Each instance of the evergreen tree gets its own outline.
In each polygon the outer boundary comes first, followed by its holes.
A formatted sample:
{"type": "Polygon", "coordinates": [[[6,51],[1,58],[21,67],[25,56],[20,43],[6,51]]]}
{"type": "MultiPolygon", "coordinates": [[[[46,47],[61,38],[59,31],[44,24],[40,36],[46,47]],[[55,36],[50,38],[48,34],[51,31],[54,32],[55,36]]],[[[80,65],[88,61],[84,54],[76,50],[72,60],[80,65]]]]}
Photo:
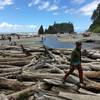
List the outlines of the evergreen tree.
{"type": "Polygon", "coordinates": [[[41,25],[38,31],[38,34],[44,34],[44,30],[42,25],[41,25]]]}
{"type": "Polygon", "coordinates": [[[91,20],[94,22],[90,25],[89,30],[90,31],[95,32],[99,33],[97,32],[100,32],[100,4],[98,4],[98,6],[96,10],[94,10],[93,15],[92,13],[91,20]]]}
{"type": "Polygon", "coordinates": [[[54,25],[47,27],[49,28],[45,30],[46,35],[47,34],[51,34],[62,33],[74,33],[74,27],[72,23],[71,22],[67,23],[58,23],[54,22],[54,25]]]}

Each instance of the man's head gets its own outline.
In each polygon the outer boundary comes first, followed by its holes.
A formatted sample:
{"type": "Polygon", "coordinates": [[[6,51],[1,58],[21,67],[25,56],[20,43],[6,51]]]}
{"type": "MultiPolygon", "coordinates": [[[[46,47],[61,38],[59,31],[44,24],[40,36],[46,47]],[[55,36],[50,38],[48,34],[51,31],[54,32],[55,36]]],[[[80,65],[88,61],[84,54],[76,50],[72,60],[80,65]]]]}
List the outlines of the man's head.
{"type": "Polygon", "coordinates": [[[82,43],[79,41],[77,41],[76,44],[76,48],[79,50],[81,50],[82,43]]]}

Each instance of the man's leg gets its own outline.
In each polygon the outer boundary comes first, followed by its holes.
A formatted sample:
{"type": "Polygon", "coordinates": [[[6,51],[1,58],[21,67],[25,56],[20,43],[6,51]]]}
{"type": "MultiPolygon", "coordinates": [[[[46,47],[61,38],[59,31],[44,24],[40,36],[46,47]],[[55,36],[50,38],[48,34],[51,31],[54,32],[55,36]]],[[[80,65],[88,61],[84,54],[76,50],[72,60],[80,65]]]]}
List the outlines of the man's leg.
{"type": "Polygon", "coordinates": [[[78,65],[77,69],[78,69],[80,81],[80,83],[83,83],[83,70],[81,66],[82,65],[78,65]]]}
{"type": "Polygon", "coordinates": [[[72,74],[75,69],[74,65],[72,68],[72,65],[68,73],[64,75],[66,76],[63,77],[63,84],[64,82],[69,75],[72,74]]]}

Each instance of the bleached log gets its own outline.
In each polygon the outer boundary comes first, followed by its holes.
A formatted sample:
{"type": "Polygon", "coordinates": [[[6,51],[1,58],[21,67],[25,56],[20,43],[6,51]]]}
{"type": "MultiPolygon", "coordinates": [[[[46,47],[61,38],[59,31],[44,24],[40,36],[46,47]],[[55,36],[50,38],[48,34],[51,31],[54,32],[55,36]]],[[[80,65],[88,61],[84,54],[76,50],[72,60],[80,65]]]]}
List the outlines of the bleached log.
{"type": "Polygon", "coordinates": [[[91,66],[88,66],[94,71],[100,71],[100,63],[99,65],[97,64],[91,64],[91,66]]]}
{"type": "Polygon", "coordinates": [[[97,93],[94,93],[85,89],[81,88],[78,90],[80,94],[91,95],[95,95],[96,97],[97,93]]]}
{"type": "Polygon", "coordinates": [[[77,87],[75,91],[75,87],[74,90],[72,86],[72,88],[69,86],[62,87],[53,85],[51,89],[51,91],[56,92],[54,93],[59,93],[60,91],[67,92],[73,92],[71,93],[75,92],[73,93],[77,92],[78,91],[78,89],[77,87]],[[76,90],[77,90],[77,91],[76,91],[76,90]]]}
{"type": "Polygon", "coordinates": [[[59,73],[60,74],[64,72],[59,68],[51,64],[47,63],[44,65],[44,64],[40,66],[39,68],[43,68],[41,66],[46,67],[44,68],[49,68],[47,72],[55,73],[59,73]]]}
{"type": "MultiPolygon", "coordinates": [[[[94,92],[100,92],[100,83],[98,82],[93,81],[85,77],[85,74],[83,78],[84,78],[84,81],[86,85],[79,86],[87,90],[94,92]]],[[[77,83],[79,82],[75,82],[73,81],[71,82],[77,85],[79,85],[77,83]]],[[[74,73],[74,75],[79,76],[77,73],[74,73]]],[[[71,81],[69,78],[69,83],[71,81]]],[[[68,79],[67,80],[68,82],[68,79]]]]}
{"type": "Polygon", "coordinates": [[[99,100],[100,98],[100,96],[96,95],[92,95],[78,94],[72,93],[60,92],[58,96],[68,99],[73,100],[99,100]]]}
{"type": "Polygon", "coordinates": [[[94,62],[96,61],[88,58],[82,58],[82,62],[87,63],[94,62]]]}
{"type": "Polygon", "coordinates": [[[70,65],[64,64],[59,65],[55,64],[53,65],[57,67],[57,68],[64,69],[69,69],[70,67],[70,65]]]}
{"type": "Polygon", "coordinates": [[[18,46],[13,46],[5,45],[7,46],[3,45],[5,46],[0,46],[0,50],[12,50],[10,49],[16,50],[20,50],[20,47],[18,46]]]}
{"type": "Polygon", "coordinates": [[[21,67],[16,67],[14,68],[0,68],[0,73],[13,72],[18,71],[22,69],[21,67]]]}
{"type": "Polygon", "coordinates": [[[94,54],[90,56],[95,59],[100,59],[100,53],[94,53],[94,54]]]}
{"type": "Polygon", "coordinates": [[[31,56],[27,57],[20,58],[19,56],[19,58],[13,57],[6,57],[2,58],[4,57],[0,58],[0,62],[4,62],[7,61],[5,62],[12,61],[20,61],[32,59],[34,56],[31,56]]]}
{"type": "Polygon", "coordinates": [[[56,59],[54,55],[44,44],[43,48],[44,46],[45,52],[44,51],[45,55],[48,55],[52,60],[53,58],[56,63],[60,63],[57,58],[56,59]]]}
{"type": "Polygon", "coordinates": [[[63,98],[62,97],[54,96],[47,95],[44,95],[41,97],[37,97],[37,100],[39,99],[42,100],[68,100],[63,98]]]}
{"type": "Polygon", "coordinates": [[[55,74],[59,73],[60,74],[64,73],[62,70],[56,67],[52,67],[54,68],[48,70],[48,72],[53,73],[57,73],[55,74]]]}
{"type": "Polygon", "coordinates": [[[15,68],[20,66],[16,66],[8,65],[0,65],[0,68],[15,68]]]}
{"type": "Polygon", "coordinates": [[[44,83],[45,82],[52,85],[52,86],[56,86],[61,87],[66,89],[70,88],[70,90],[73,89],[71,90],[78,91],[79,88],[74,84],[70,83],[67,83],[67,81],[64,85],[62,82],[62,80],[56,79],[44,79],[44,83]]]}
{"type": "Polygon", "coordinates": [[[51,55],[52,55],[54,60],[56,63],[61,64],[61,61],[63,61],[61,57],[52,53],[53,52],[49,51],[51,55]]]}
{"type": "MultiPolygon", "coordinates": [[[[65,74],[58,74],[44,73],[29,73],[25,72],[27,73],[23,73],[20,75],[18,75],[17,79],[23,81],[27,80],[28,81],[40,80],[43,81],[43,79],[54,79],[54,81],[57,77],[61,82],[62,80],[62,79],[64,75],[65,74]]],[[[79,81],[78,77],[77,77],[70,75],[66,81],[67,82],[74,84],[77,84],[79,81]]]]}
{"type": "Polygon", "coordinates": [[[8,99],[5,94],[0,94],[0,100],[8,100],[8,99]]]}
{"type": "Polygon", "coordinates": [[[84,75],[88,78],[94,79],[95,78],[96,79],[100,79],[100,71],[84,71],[84,75]]]}
{"type": "MultiPolygon", "coordinates": [[[[99,79],[100,77],[100,71],[83,71],[84,76],[91,79],[99,79]]],[[[76,73],[78,77],[78,72],[75,70],[73,74],[75,75],[76,73]]],[[[64,70],[65,73],[68,73],[69,70],[64,70]]]]}
{"type": "Polygon", "coordinates": [[[61,79],[62,78],[64,74],[57,74],[43,73],[35,73],[31,72],[33,73],[29,72],[31,73],[26,72],[22,73],[22,74],[17,76],[17,79],[22,81],[26,80],[31,81],[37,80],[50,79],[60,78],[61,79]]]}
{"type": "Polygon", "coordinates": [[[26,86],[22,83],[21,82],[10,79],[7,79],[2,77],[2,79],[0,76],[0,87],[2,88],[16,90],[21,90],[27,87],[28,86],[26,86]]]}
{"type": "Polygon", "coordinates": [[[23,66],[29,63],[29,60],[25,60],[27,61],[16,61],[4,62],[0,62],[0,65],[10,65],[19,66],[23,66]]]}
{"type": "Polygon", "coordinates": [[[14,94],[7,95],[7,98],[10,100],[11,97],[15,99],[15,100],[19,99],[20,100],[20,96],[21,97],[24,99],[25,99],[30,96],[33,95],[34,92],[38,89],[38,85],[37,84],[32,86],[25,88],[27,89],[24,89],[21,91],[13,93],[14,94]]]}
{"type": "MultiPolygon", "coordinates": [[[[50,67],[51,69],[53,66],[63,70],[63,69],[67,69],[65,70],[70,69],[70,65],[68,64],[53,64],[53,65],[46,63],[46,66],[50,67]]],[[[91,68],[85,65],[86,66],[82,66],[83,70],[89,71],[87,70],[91,71],[91,68]]]]}
{"type": "Polygon", "coordinates": [[[83,56],[85,51],[85,56],[86,56],[92,59],[100,59],[100,52],[96,50],[83,50],[83,56]]]}
{"type": "Polygon", "coordinates": [[[23,66],[22,71],[26,70],[30,67],[28,66],[34,65],[37,61],[35,57],[33,57],[33,58],[27,65],[23,66]]]}
{"type": "Polygon", "coordinates": [[[21,70],[17,70],[19,71],[5,73],[0,74],[0,77],[16,77],[17,75],[22,73],[22,71],[21,70]]]}
{"type": "Polygon", "coordinates": [[[16,57],[20,58],[27,57],[27,55],[22,53],[17,54],[19,53],[16,54],[8,53],[1,52],[1,54],[0,55],[1,55],[5,57],[7,56],[12,57],[16,57]]]}

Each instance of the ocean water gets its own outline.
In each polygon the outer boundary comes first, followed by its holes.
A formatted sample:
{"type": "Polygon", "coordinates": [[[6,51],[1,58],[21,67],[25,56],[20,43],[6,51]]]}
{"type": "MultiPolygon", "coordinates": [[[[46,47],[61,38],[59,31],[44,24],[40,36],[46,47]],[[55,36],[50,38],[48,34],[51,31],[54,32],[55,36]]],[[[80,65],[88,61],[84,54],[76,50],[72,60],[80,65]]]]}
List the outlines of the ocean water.
{"type": "MultiPolygon", "coordinates": [[[[75,48],[75,43],[71,42],[61,42],[56,38],[58,37],[48,36],[50,37],[45,37],[44,41],[43,39],[43,44],[51,48],[75,48]]],[[[83,43],[82,45],[82,49],[92,49],[97,47],[100,46],[100,44],[96,44],[93,42],[89,43],[83,43]]]]}

